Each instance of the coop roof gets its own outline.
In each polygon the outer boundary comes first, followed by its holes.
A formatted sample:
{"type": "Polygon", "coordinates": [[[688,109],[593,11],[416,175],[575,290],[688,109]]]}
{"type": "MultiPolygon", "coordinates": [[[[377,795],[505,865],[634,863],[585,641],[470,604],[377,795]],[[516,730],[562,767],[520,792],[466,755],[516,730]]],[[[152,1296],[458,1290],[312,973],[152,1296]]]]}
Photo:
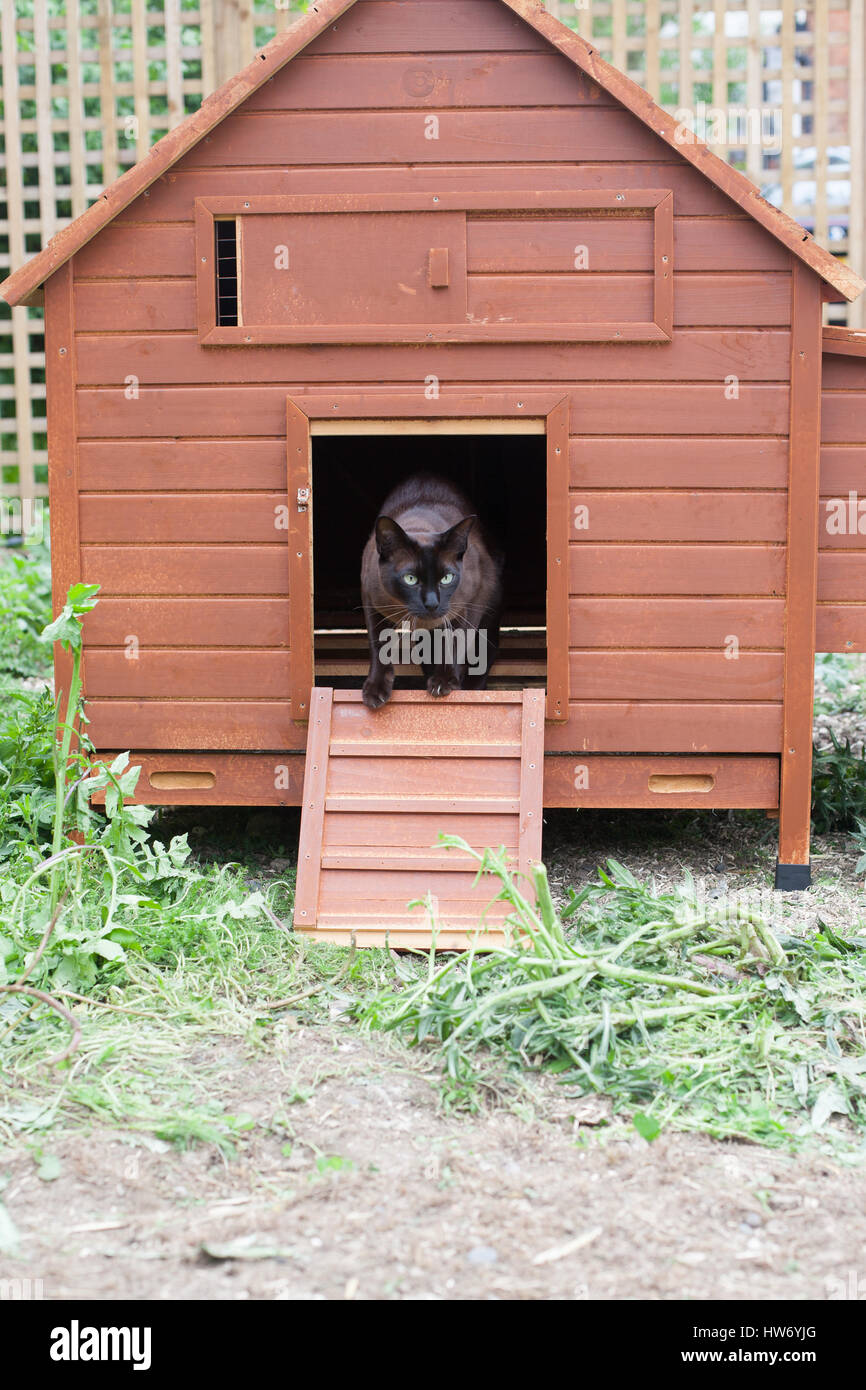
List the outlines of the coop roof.
{"type": "MultiPolygon", "coordinates": [[[[41,251],[0,284],[0,294],[11,306],[24,302],[76,252],[288,62],[353,5],[356,0],[319,0],[290,27],[272,40],[244,69],[204,100],[200,108],[153,146],[146,156],[112,183],[91,207],[54,236],[41,251]]],[[[682,129],[674,117],[657,105],[643,89],[600,57],[592,43],[581,38],[547,12],[539,0],[500,0],[675,150],[845,298],[855,300],[865,283],[852,269],[820,247],[800,224],[762,198],[754,185],[696,138],[683,143],[676,133],[682,129]]]]}

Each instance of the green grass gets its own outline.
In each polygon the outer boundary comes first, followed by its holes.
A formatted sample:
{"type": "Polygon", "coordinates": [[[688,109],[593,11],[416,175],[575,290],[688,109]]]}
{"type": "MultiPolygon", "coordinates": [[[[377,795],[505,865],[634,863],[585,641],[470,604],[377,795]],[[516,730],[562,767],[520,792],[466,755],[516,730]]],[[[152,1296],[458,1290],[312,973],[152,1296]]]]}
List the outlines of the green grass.
{"type": "MultiPolygon", "coordinates": [[[[745,912],[721,921],[699,909],[688,881],[676,892],[656,894],[614,863],[576,896],[561,918],[542,892],[542,913],[534,915],[494,856],[486,861],[532,947],[445,959],[312,945],[289,931],[295,872],[261,873],[273,851],[289,856],[296,823],[277,812],[234,813],[220,823],[207,811],[155,813],[132,803],[138,772],[123,755],[109,767],[90,768],[72,749],[58,751],[58,732],[77,715],[21,680],[48,673],[50,650],[42,629],[78,650],[90,595],[82,591],[51,627],[47,555],[41,550],[0,556],[0,648],[6,651],[0,746],[0,1137],[39,1136],[54,1125],[106,1124],[180,1144],[207,1143],[230,1157],[259,1122],[227,1103],[220,1081],[221,1051],[280,1062],[279,1038],[288,1018],[312,1026],[328,1021],[331,1004],[370,1031],[386,1029],[423,1050],[446,1105],[470,1110],[544,1072],[574,1095],[598,1090],[611,1098],[615,1113],[649,1139],[666,1127],[792,1147],[811,1141],[854,1151],[863,1143],[865,955],[827,929],[781,941],[745,912]],[[107,794],[104,812],[93,812],[87,797],[95,785],[107,794]]],[[[851,760],[840,751],[822,796],[857,819],[851,760]]]]}
{"type": "Polygon", "coordinates": [[[39,640],[39,634],[51,617],[50,554],[46,543],[14,549],[0,545],[0,690],[8,688],[11,678],[37,677],[46,680],[51,674],[51,650],[39,640]]]}
{"type": "MultiPolygon", "coordinates": [[[[514,939],[510,949],[428,959],[421,970],[359,1008],[360,1019],[369,1028],[395,1031],[440,1058],[448,1103],[472,1109],[510,1073],[551,1072],[577,1096],[601,1092],[649,1139],[667,1127],[794,1149],[817,1136],[840,1150],[866,1150],[866,935],[845,941],[825,926],[813,936],[779,938],[747,902],[700,903],[689,880],[674,892],[654,893],[614,860],[558,914],[550,897],[543,865],[535,873],[532,895],[511,876],[500,853],[474,856],[507,901],[514,939]]],[[[443,836],[444,841],[472,854],[466,842],[443,836]]]]}
{"type": "Polygon", "coordinates": [[[831,748],[815,748],[813,755],[812,796],[812,824],[815,835],[832,831],[855,831],[860,821],[866,819],[866,746],[858,752],[852,751],[849,738],[842,743],[831,730],[831,748]]]}
{"type": "Polygon", "coordinates": [[[862,682],[861,658],[853,655],[836,653],[824,653],[817,656],[815,665],[816,685],[815,714],[828,714],[866,711],[866,695],[862,682]]]}

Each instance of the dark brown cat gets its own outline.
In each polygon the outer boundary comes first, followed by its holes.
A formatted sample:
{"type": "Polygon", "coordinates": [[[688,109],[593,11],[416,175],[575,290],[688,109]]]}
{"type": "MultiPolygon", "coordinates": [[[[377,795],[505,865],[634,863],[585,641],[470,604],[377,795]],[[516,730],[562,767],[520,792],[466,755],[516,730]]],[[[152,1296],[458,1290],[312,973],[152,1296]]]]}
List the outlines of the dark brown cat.
{"type": "Polygon", "coordinates": [[[361,576],[362,597],[370,647],[370,670],[363,688],[363,701],[373,710],[389,700],[394,684],[394,662],[410,660],[422,667],[430,695],[441,697],[460,687],[486,688],[488,671],[497,653],[501,604],[501,559],[491,551],[468,499],[445,478],[418,473],[397,486],[385,500],[363,554],[361,576]]]}

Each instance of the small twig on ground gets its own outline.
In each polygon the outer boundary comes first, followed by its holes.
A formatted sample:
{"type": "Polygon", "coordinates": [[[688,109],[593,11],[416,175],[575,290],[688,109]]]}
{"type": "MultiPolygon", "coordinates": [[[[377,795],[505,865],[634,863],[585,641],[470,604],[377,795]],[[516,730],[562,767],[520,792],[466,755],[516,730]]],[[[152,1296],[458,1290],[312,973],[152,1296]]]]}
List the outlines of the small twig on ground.
{"type": "Polygon", "coordinates": [[[356,953],[356,947],[353,939],[348,958],[337,972],[327,980],[319,981],[299,992],[282,1000],[273,1002],[268,1006],[271,1011],[280,1010],[294,1005],[320,992],[324,989],[335,984],[344,978],[350,969],[354,961],[356,953]]]}
{"type": "Polygon", "coordinates": [[[105,1009],[126,1014],[133,1016],[144,1017],[159,1021],[161,1016],[155,1012],[122,1006],[98,1000],[81,995],[66,989],[55,991],[59,997],[71,998],[77,1001],[93,1007],[105,1009]]]}
{"type": "Polygon", "coordinates": [[[66,1049],[46,1060],[48,1065],[56,1065],[68,1059],[77,1049],[80,1041],[81,1031],[80,1023],[72,1012],[64,1007],[58,1000],[51,995],[28,985],[15,983],[0,985],[0,993],[18,993],[30,996],[45,1004],[59,1013],[69,1023],[72,1030],[72,1037],[66,1049]]]}

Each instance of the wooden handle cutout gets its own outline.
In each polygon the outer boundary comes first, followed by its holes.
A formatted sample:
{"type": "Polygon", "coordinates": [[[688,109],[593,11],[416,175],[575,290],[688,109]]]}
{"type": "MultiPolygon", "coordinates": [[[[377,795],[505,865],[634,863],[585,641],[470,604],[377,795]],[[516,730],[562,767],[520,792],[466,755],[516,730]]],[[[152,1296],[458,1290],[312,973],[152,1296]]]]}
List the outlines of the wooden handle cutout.
{"type": "Polygon", "coordinates": [[[152,771],[149,775],[149,782],[151,787],[161,790],[211,788],[215,785],[216,777],[214,772],[194,770],[171,770],[169,771],[152,771]]]}
{"type": "Polygon", "coordinates": [[[715,776],[708,774],[652,774],[648,780],[648,787],[650,791],[658,793],[709,793],[715,785],[715,776]]]}

